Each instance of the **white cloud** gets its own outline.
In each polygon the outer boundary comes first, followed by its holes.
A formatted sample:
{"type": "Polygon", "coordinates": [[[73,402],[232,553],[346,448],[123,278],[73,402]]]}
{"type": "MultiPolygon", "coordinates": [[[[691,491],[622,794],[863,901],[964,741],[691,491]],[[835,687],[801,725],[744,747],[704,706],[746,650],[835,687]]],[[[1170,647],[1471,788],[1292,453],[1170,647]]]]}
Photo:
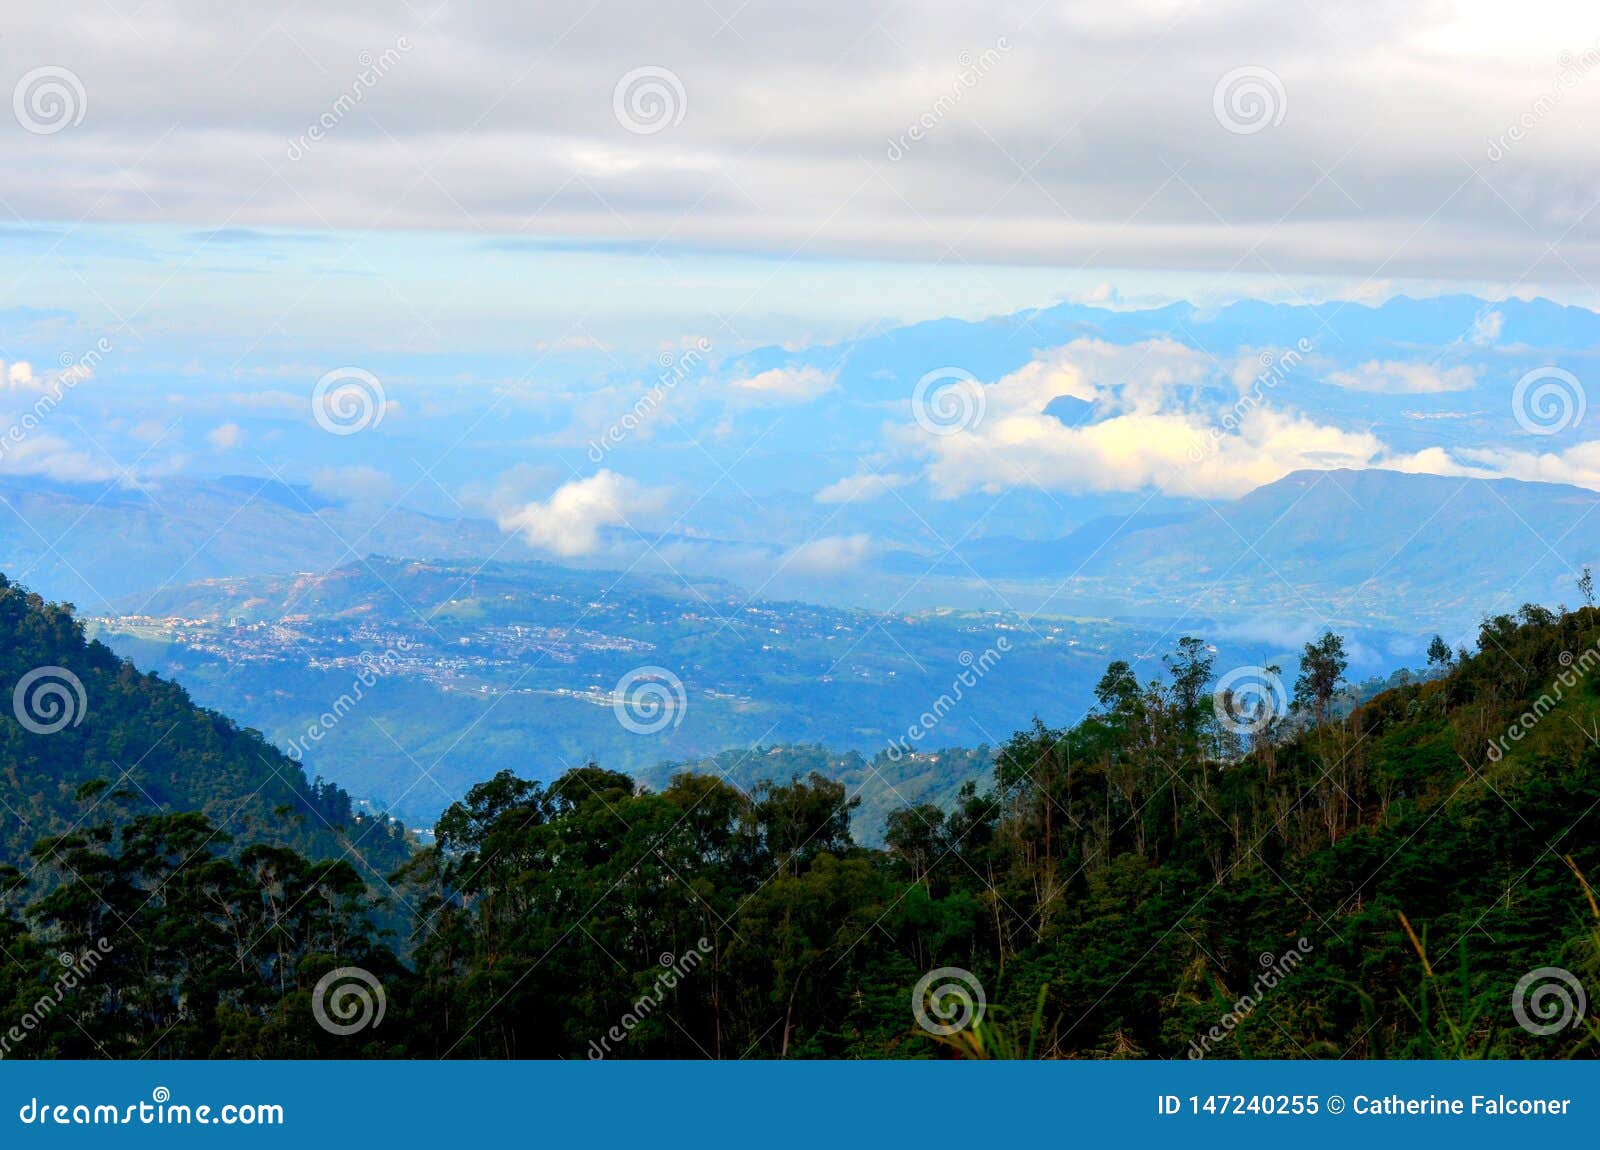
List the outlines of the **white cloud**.
{"type": "Polygon", "coordinates": [[[900,435],[928,455],[926,476],[938,497],[953,498],[974,490],[995,493],[1017,485],[1069,491],[1136,491],[1153,487],[1178,496],[1234,497],[1300,469],[1404,467],[1415,457],[1394,455],[1374,434],[1321,424],[1301,413],[1273,408],[1270,401],[1218,410],[1194,406],[1192,385],[1204,379],[1209,361],[1201,352],[1164,340],[1122,347],[1082,339],[1044,354],[1024,368],[987,386],[985,412],[979,423],[953,436],[921,437],[909,431],[900,435]],[[1043,413],[1044,405],[1060,393],[1115,402],[1110,416],[1085,427],[1068,427],[1043,413]]]}
{"type": "Polygon", "coordinates": [[[796,368],[777,368],[768,370],[751,377],[734,380],[729,386],[735,393],[775,403],[807,403],[834,389],[835,374],[810,366],[796,368]]]}
{"type": "Polygon", "coordinates": [[[533,345],[537,352],[608,351],[607,344],[596,338],[588,335],[565,336],[553,341],[540,340],[533,345]]]}
{"type": "Polygon", "coordinates": [[[1396,287],[1392,279],[1368,277],[1358,282],[1347,284],[1334,293],[1336,298],[1349,302],[1370,306],[1378,306],[1396,294],[1396,287]]]}
{"type": "Polygon", "coordinates": [[[1443,369],[1431,363],[1371,360],[1352,370],[1331,372],[1327,377],[1328,382],[1348,390],[1387,394],[1429,394],[1471,390],[1478,383],[1471,367],[1464,365],[1443,369]]]}
{"type": "Polygon", "coordinates": [[[519,463],[496,476],[492,484],[470,483],[462,486],[456,493],[461,502],[495,518],[519,509],[524,504],[534,500],[537,493],[548,490],[557,485],[562,472],[554,466],[519,463]]]}
{"type": "Polygon", "coordinates": [[[36,383],[30,363],[23,361],[18,361],[12,363],[6,371],[7,382],[13,387],[32,387],[36,383]]]}
{"type": "Polygon", "coordinates": [[[531,502],[496,517],[502,531],[517,533],[531,545],[567,558],[589,554],[599,549],[602,528],[633,524],[658,513],[666,506],[666,491],[649,488],[609,470],[601,470],[591,477],[567,482],[544,501],[531,502]]]}
{"type": "Polygon", "coordinates": [[[786,554],[780,567],[781,572],[792,574],[830,575],[858,567],[868,556],[872,548],[871,538],[865,534],[820,537],[798,546],[786,554]]]}
{"type": "Polygon", "coordinates": [[[229,422],[218,426],[208,433],[207,440],[213,449],[220,451],[230,450],[242,444],[245,437],[243,430],[238,424],[229,422]]]}
{"type": "Polygon", "coordinates": [[[25,132],[0,136],[8,203],[24,218],[232,221],[235,227],[463,228],[812,255],[1077,265],[1088,250],[1105,266],[1234,268],[1254,253],[1284,274],[1315,271],[1517,278],[1561,239],[1562,257],[1544,266],[1571,283],[1595,244],[1584,232],[1563,235],[1587,210],[1595,163],[1583,128],[1600,111],[1600,87],[1589,77],[1551,96],[1559,52],[1580,53],[1595,40],[1586,10],[1575,4],[1512,7],[1462,1],[1362,6],[1361,17],[1326,26],[1266,0],[1188,6],[1157,0],[1058,11],[1021,23],[976,5],[889,6],[818,0],[798,23],[786,7],[751,5],[728,19],[701,4],[675,21],[668,62],[688,93],[682,122],[646,139],[627,135],[612,113],[612,85],[663,48],[653,5],[612,0],[576,15],[554,0],[485,0],[431,20],[398,20],[386,5],[353,5],[336,20],[264,7],[169,5],[140,9],[140,52],[108,54],[103,20],[55,21],[46,5],[15,13],[6,34],[34,59],[75,62],[93,99],[84,125],[51,136],[51,165],[35,164],[25,132]],[[351,115],[266,188],[254,174],[352,83],[359,53],[382,53],[403,34],[412,47],[365,97],[382,129],[351,115]],[[1212,112],[1216,81],[1245,61],[1272,67],[1282,85],[1285,115],[1258,135],[1232,135],[1212,112]],[[886,148],[955,87],[964,96],[900,161],[885,162],[886,148]],[[148,194],[109,194],[108,148],[148,194]],[[990,53],[1003,36],[1009,48],[966,90],[963,61],[990,53]],[[410,156],[449,154],[448,169],[417,185],[410,156]],[[560,59],[528,72],[550,26],[563,29],[560,59]],[[192,66],[229,43],[254,46],[227,67],[192,66]],[[1485,151],[1515,127],[1504,161],[1488,162],[1485,151]],[[1037,165],[1020,185],[1002,155],[1037,165]],[[1462,158],[1482,169],[1482,179],[1461,187],[1462,158]]]}
{"type": "Polygon", "coordinates": [[[818,491],[813,498],[819,503],[833,504],[871,501],[884,495],[893,489],[905,486],[915,481],[915,476],[895,473],[875,473],[869,472],[844,477],[818,491]]]}
{"type": "Polygon", "coordinates": [[[0,474],[35,476],[62,482],[90,482],[117,479],[121,474],[115,467],[109,466],[104,458],[78,448],[59,436],[41,433],[26,435],[18,441],[12,441],[4,430],[0,428],[0,474]]]}
{"type": "Polygon", "coordinates": [[[155,419],[142,419],[127,430],[129,437],[138,442],[151,446],[168,439],[175,439],[179,436],[174,427],[155,419]]]}
{"type": "Polygon", "coordinates": [[[1456,454],[1473,465],[1471,473],[1538,482],[1568,484],[1600,491],[1600,440],[1590,440],[1573,446],[1561,452],[1533,452],[1502,448],[1458,448],[1456,454]]]}
{"type": "Polygon", "coordinates": [[[1238,391],[1242,394],[1251,389],[1255,382],[1271,370],[1281,352],[1276,349],[1257,350],[1248,348],[1241,348],[1239,354],[1235,357],[1229,370],[1229,377],[1238,391]]]}
{"type": "Polygon", "coordinates": [[[1119,298],[1118,290],[1112,283],[1103,281],[1090,290],[1078,292],[1066,292],[1063,297],[1066,301],[1104,306],[1109,306],[1117,302],[1119,298]]]}
{"type": "MultiPolygon", "coordinates": [[[[218,389],[181,394],[172,392],[168,398],[173,403],[197,412],[224,414],[241,411],[300,415],[308,410],[308,394],[279,390],[243,391],[218,389]]],[[[310,378],[315,379],[318,373],[313,373],[310,378]]]]}

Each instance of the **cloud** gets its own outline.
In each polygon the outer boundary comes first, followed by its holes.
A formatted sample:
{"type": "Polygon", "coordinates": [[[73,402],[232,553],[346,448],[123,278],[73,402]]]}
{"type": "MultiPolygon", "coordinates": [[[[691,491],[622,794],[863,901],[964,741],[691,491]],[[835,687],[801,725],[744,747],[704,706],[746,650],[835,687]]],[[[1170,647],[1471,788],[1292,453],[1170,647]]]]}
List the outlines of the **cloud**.
{"type": "Polygon", "coordinates": [[[39,433],[24,436],[15,442],[4,429],[0,429],[0,474],[35,476],[62,482],[92,482],[116,479],[122,475],[117,468],[109,465],[103,456],[97,456],[81,450],[59,436],[39,433]]]}
{"type": "Polygon", "coordinates": [[[842,478],[818,491],[813,498],[817,503],[836,504],[871,501],[884,495],[893,489],[905,486],[915,481],[915,476],[895,473],[861,473],[842,478]]]}
{"type": "Polygon", "coordinates": [[[1251,389],[1258,380],[1265,378],[1265,373],[1269,371],[1282,353],[1281,349],[1269,348],[1259,350],[1248,348],[1240,348],[1239,355],[1235,356],[1229,369],[1229,376],[1236,389],[1242,394],[1251,389]]]}
{"type": "Polygon", "coordinates": [[[1590,440],[1561,451],[1534,452],[1495,447],[1483,448],[1458,448],[1455,453],[1472,465],[1470,474],[1518,479],[1533,482],[1568,484],[1600,491],[1600,440],[1590,440]]]}
{"type": "Polygon", "coordinates": [[[208,433],[207,441],[215,450],[222,451],[230,450],[242,444],[245,437],[243,430],[238,424],[229,422],[218,426],[208,433]]]}
{"type": "Polygon", "coordinates": [[[343,502],[388,503],[398,494],[398,485],[389,474],[374,467],[357,465],[344,467],[318,469],[311,474],[309,485],[313,491],[324,498],[343,502]]]}
{"type": "Polygon", "coordinates": [[[553,341],[541,340],[534,343],[534,349],[539,352],[608,351],[607,345],[597,338],[587,335],[565,336],[553,341]]]}
{"type": "Polygon", "coordinates": [[[857,567],[868,557],[872,548],[871,538],[865,534],[820,537],[796,547],[785,555],[779,570],[788,574],[831,575],[857,567]]]}
{"type": "Polygon", "coordinates": [[[1109,307],[1120,301],[1120,295],[1118,289],[1112,283],[1103,281],[1087,291],[1070,291],[1063,294],[1062,299],[1071,302],[1109,307]]]}
{"type": "Polygon", "coordinates": [[[1331,372],[1326,378],[1329,383],[1353,391],[1387,394],[1426,394],[1465,391],[1476,387],[1477,381],[1473,369],[1466,364],[1442,370],[1434,364],[1371,360],[1352,370],[1331,372]]]}
{"type": "Polygon", "coordinates": [[[519,463],[496,476],[491,484],[479,482],[464,484],[456,493],[459,501],[495,518],[519,510],[522,505],[533,500],[538,492],[550,490],[560,479],[561,471],[554,466],[519,463]]]}
{"type": "Polygon", "coordinates": [[[602,528],[634,524],[665,509],[667,492],[649,488],[609,470],[602,470],[590,477],[569,482],[557,489],[548,499],[529,503],[498,515],[497,522],[502,531],[517,533],[531,545],[564,557],[574,557],[592,553],[600,547],[602,528]]]}
{"type": "Polygon", "coordinates": [[[129,428],[127,433],[129,437],[137,442],[150,446],[169,439],[176,439],[180,436],[174,425],[169,425],[157,419],[146,418],[139,421],[129,428]]]}
{"type": "MultiPolygon", "coordinates": [[[[5,373],[6,382],[12,387],[31,387],[35,385],[35,380],[30,363],[23,361],[12,362],[5,373]]],[[[0,368],[5,367],[1,363],[0,368]]]]}
{"type": "Polygon", "coordinates": [[[1395,454],[1371,432],[1345,430],[1264,401],[1219,407],[1197,401],[1196,388],[1213,368],[1205,354],[1164,339],[1121,347],[1090,340],[1079,340],[1041,355],[1025,367],[985,387],[984,411],[975,424],[954,434],[930,437],[902,430],[899,440],[920,449],[927,459],[925,475],[939,498],[954,498],[975,490],[994,494],[1018,485],[1075,492],[1160,490],[1176,496],[1234,497],[1300,469],[1416,466],[1416,457],[1395,454]],[[1112,414],[1089,425],[1069,427],[1043,413],[1048,401],[1061,393],[1105,403],[1112,414]]]}
{"type": "Polygon", "coordinates": [[[1253,255],[1278,271],[1458,275],[1510,282],[1534,264],[1575,284],[1578,274],[1545,257],[1551,241],[1581,270],[1593,238],[1562,233],[1586,213],[1595,164],[1582,127],[1600,111],[1600,87],[1586,79],[1550,98],[1557,51],[1579,52],[1594,39],[1579,6],[1547,5],[1541,15],[1490,4],[1365,5],[1359,18],[1327,26],[1266,0],[1195,6],[1152,0],[1120,6],[1078,6],[1018,25],[974,5],[889,6],[816,0],[800,27],[788,6],[749,5],[727,19],[703,4],[675,21],[668,62],[686,94],[680,119],[655,135],[630,136],[613,115],[612,85],[663,50],[653,4],[613,0],[576,14],[556,0],[486,0],[434,20],[397,20],[386,5],[354,5],[336,20],[263,6],[148,6],[140,11],[140,52],[107,56],[100,21],[54,21],[43,5],[8,20],[7,41],[27,45],[31,59],[91,63],[89,120],[51,136],[51,165],[36,164],[25,132],[0,136],[7,201],[23,218],[232,222],[223,236],[204,230],[190,241],[222,250],[233,232],[269,228],[461,229],[750,251],[1077,266],[1091,250],[1103,266],[1231,269],[1253,255]],[[363,107],[260,188],[260,156],[283,157],[292,137],[350,90],[360,53],[384,54],[403,36],[411,47],[364,96],[363,107]],[[1269,66],[1282,90],[1257,134],[1234,134],[1214,112],[1218,80],[1247,61],[1269,66]],[[107,142],[137,170],[144,195],[108,194],[107,142]],[[224,43],[254,46],[229,68],[194,69],[197,56],[224,43]],[[560,61],[528,71],[550,26],[562,28],[560,61]],[[937,112],[938,124],[889,162],[886,145],[937,112]],[[418,184],[409,157],[447,154],[450,165],[418,184]],[[996,156],[1032,165],[1026,182],[996,156]],[[1461,187],[1463,157],[1481,174],[1461,187]]]}
{"type": "MultiPolygon", "coordinates": [[[[242,411],[300,415],[309,410],[309,394],[278,390],[243,391],[231,389],[224,391],[219,389],[172,395],[172,400],[198,412],[226,413],[242,411]]],[[[314,372],[310,378],[317,378],[314,372]]]]}
{"type": "Polygon", "coordinates": [[[729,386],[736,393],[774,403],[807,403],[832,390],[835,385],[835,374],[810,366],[795,368],[777,368],[768,370],[751,377],[734,380],[729,386]]]}

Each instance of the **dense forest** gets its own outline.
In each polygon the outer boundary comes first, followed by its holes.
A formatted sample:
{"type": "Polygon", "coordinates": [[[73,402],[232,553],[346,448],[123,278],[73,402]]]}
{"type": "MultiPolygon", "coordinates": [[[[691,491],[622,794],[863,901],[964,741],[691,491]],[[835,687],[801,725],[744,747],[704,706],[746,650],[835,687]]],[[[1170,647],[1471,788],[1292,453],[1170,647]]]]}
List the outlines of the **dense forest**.
{"type": "Polygon", "coordinates": [[[99,642],[87,641],[70,604],[51,604],[0,576],[0,715],[0,864],[21,864],[38,838],[66,831],[125,801],[146,810],[195,812],[237,839],[283,845],[316,857],[349,857],[373,881],[378,881],[407,857],[402,829],[381,816],[365,816],[339,786],[306,777],[301,766],[253,731],[216,712],[196,707],[182,686],[140,670],[99,642]]]}
{"type": "Polygon", "coordinates": [[[1600,988],[1600,910],[1589,881],[1600,874],[1600,611],[1525,609],[1483,621],[1475,654],[1434,642],[1431,672],[1364,699],[1347,691],[1342,640],[1330,632],[1306,646],[1291,692],[1235,697],[1200,638],[1181,637],[1153,680],[1116,661],[1100,680],[1095,711],[1069,728],[1038,723],[993,752],[993,776],[944,805],[914,805],[887,813],[879,849],[855,842],[851,788],[821,774],[753,782],[731,769],[681,773],[651,789],[593,763],[541,784],[504,771],[476,786],[438,821],[434,844],[404,852],[398,827],[356,817],[253,734],[189,705],[181,692],[86,644],[68,612],[4,585],[5,683],[46,662],[75,669],[93,700],[81,725],[39,735],[0,708],[5,801],[33,835],[0,876],[0,1013],[6,1057],[1223,1057],[1592,1057],[1600,1030],[1581,988],[1600,988]],[[227,805],[276,779],[293,784],[248,821],[227,805]],[[242,778],[251,755],[271,770],[242,778]]]}

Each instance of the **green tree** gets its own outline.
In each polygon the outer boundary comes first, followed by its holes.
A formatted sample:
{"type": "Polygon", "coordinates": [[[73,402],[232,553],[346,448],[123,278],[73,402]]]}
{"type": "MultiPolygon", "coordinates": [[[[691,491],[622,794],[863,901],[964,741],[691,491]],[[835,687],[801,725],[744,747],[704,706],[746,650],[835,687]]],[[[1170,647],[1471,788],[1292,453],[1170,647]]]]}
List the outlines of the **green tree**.
{"type": "Polygon", "coordinates": [[[1427,659],[1430,666],[1443,670],[1448,668],[1453,661],[1454,655],[1449,645],[1443,640],[1442,636],[1435,634],[1427,650],[1427,659]]]}
{"type": "Polygon", "coordinates": [[[1298,675],[1295,684],[1294,706],[1309,713],[1318,726],[1326,723],[1330,715],[1332,701],[1343,683],[1348,662],[1342,637],[1328,630],[1319,638],[1306,644],[1302,653],[1298,675]]]}

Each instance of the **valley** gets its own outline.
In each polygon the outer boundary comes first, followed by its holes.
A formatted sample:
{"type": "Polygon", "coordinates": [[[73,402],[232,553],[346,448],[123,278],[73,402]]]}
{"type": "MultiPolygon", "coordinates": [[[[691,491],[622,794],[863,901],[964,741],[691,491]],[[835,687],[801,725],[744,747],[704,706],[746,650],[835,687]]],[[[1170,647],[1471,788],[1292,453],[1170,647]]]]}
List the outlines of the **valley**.
{"type": "Polygon", "coordinates": [[[1114,651],[1144,645],[1153,670],[1169,642],[1160,627],[1111,621],[946,611],[894,615],[755,600],[728,584],[706,579],[687,587],[649,576],[606,575],[539,564],[416,562],[375,558],[325,575],[212,580],[161,593],[140,614],[94,617],[90,630],[121,653],[182,682],[206,705],[223,706],[282,746],[302,748],[306,766],[411,822],[425,822],[487,772],[505,768],[546,779],[592,759],[614,769],[637,771],[742,747],[808,742],[873,758],[905,734],[976,660],[985,666],[983,681],[915,738],[917,752],[992,744],[1032,716],[1089,704],[1090,689],[1114,651]],[[629,718],[628,676],[646,708],[655,684],[667,713],[629,718]]]}

